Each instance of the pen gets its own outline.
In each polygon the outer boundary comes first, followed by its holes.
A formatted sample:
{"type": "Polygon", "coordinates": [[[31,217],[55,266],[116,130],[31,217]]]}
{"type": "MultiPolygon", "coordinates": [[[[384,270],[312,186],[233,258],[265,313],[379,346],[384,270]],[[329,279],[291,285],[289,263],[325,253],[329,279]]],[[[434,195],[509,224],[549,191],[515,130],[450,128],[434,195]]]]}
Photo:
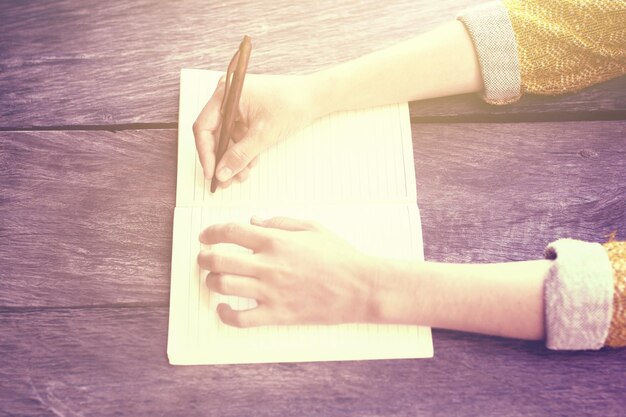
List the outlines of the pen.
{"type": "Polygon", "coordinates": [[[222,119],[218,143],[215,158],[215,163],[213,176],[211,182],[211,193],[214,193],[217,188],[218,183],[217,176],[217,167],[227,148],[230,138],[230,133],[235,116],[238,112],[238,107],[251,51],[251,38],[245,35],[237,51],[228,66],[225,84],[225,90],[220,109],[222,119]]]}

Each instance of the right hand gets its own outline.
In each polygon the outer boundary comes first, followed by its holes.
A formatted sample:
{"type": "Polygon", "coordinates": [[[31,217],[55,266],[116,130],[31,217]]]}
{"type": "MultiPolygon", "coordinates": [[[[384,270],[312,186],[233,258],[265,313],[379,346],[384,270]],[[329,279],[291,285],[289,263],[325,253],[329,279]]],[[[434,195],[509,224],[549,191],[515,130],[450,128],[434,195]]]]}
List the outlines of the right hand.
{"type": "MultiPolygon", "coordinates": [[[[245,80],[239,104],[239,110],[232,127],[231,136],[232,141],[218,165],[217,176],[221,186],[228,186],[234,177],[242,181],[247,178],[250,169],[254,164],[258,155],[267,148],[311,123],[316,117],[313,110],[311,82],[307,76],[262,75],[248,74],[245,80]]],[[[219,129],[221,120],[220,107],[225,88],[223,77],[215,91],[200,113],[193,126],[193,130],[197,149],[206,179],[213,178],[215,163],[215,153],[219,136],[219,129]]]]}

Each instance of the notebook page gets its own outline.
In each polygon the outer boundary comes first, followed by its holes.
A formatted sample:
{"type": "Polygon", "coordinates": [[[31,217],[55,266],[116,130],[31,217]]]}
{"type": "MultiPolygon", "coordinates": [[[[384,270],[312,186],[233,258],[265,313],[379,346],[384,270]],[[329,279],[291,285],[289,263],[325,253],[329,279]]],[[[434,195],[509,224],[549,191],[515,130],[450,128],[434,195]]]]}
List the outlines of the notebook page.
{"type": "Polygon", "coordinates": [[[195,120],[214,90],[222,73],[212,71],[183,69],[181,73],[177,191],[177,206],[258,204],[264,202],[272,203],[343,202],[416,202],[416,197],[411,135],[407,103],[387,106],[379,108],[348,112],[323,118],[289,138],[271,147],[260,155],[258,165],[252,169],[249,179],[242,183],[234,183],[226,189],[218,189],[214,195],[209,192],[210,182],[205,179],[196,150],[192,127],[195,120]]]}
{"type": "Polygon", "coordinates": [[[244,330],[222,325],[214,310],[221,299],[236,308],[254,307],[253,301],[209,293],[203,283],[205,272],[199,270],[196,260],[200,247],[197,237],[202,228],[217,222],[248,221],[251,214],[264,216],[283,215],[317,220],[363,250],[385,256],[423,260],[421,230],[416,202],[412,146],[407,104],[355,112],[337,114],[324,119],[264,152],[247,181],[210,195],[197,155],[191,126],[215,87],[221,73],[199,70],[182,70],[181,77],[177,198],[174,226],[168,355],[172,364],[206,364],[430,357],[432,353],[431,329],[412,326],[378,326],[366,325],[270,327],[244,330]],[[263,347],[248,352],[250,345],[263,347]]]}
{"type": "Polygon", "coordinates": [[[209,291],[203,282],[207,272],[199,268],[195,258],[202,246],[197,239],[200,230],[211,224],[229,221],[247,221],[253,212],[266,217],[281,215],[317,220],[361,251],[390,258],[411,259],[423,259],[421,231],[416,205],[389,204],[387,205],[358,206],[342,205],[297,207],[215,208],[176,208],[175,220],[172,289],[170,307],[170,326],[168,346],[168,356],[171,364],[218,364],[340,360],[386,359],[432,357],[431,329],[417,326],[361,324],[351,324],[324,326],[269,326],[241,329],[222,324],[214,310],[219,303],[226,302],[236,309],[247,309],[255,306],[255,301],[237,297],[223,296],[209,291]]]}

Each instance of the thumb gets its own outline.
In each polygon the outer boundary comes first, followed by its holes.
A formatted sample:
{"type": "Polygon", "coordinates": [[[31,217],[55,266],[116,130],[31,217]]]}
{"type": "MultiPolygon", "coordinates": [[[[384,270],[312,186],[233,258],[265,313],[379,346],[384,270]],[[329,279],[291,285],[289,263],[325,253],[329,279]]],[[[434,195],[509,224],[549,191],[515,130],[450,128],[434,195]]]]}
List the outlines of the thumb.
{"type": "Polygon", "coordinates": [[[229,147],[219,162],[217,170],[217,179],[222,182],[227,181],[247,167],[248,165],[262,150],[261,140],[255,136],[249,136],[229,147]]]}

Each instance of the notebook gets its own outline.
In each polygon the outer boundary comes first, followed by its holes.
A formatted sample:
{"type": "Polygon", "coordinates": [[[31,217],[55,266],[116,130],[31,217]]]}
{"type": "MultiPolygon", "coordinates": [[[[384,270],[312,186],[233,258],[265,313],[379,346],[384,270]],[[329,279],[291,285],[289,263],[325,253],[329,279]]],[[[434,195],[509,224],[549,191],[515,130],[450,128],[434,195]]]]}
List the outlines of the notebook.
{"type": "MultiPolygon", "coordinates": [[[[420,218],[417,204],[413,155],[409,117],[407,104],[335,114],[322,119],[262,153],[248,180],[210,194],[210,181],[205,180],[195,147],[192,124],[214,90],[221,73],[204,70],[183,69],[181,73],[178,144],[177,190],[174,220],[168,341],[168,356],[170,363],[176,365],[358,360],[432,357],[433,349],[430,328],[417,326],[365,324],[268,326],[240,329],[223,324],[214,310],[219,303],[226,302],[236,309],[254,308],[255,300],[222,295],[209,291],[203,282],[207,272],[200,269],[196,259],[201,247],[198,237],[200,231],[210,224],[235,221],[248,222],[252,214],[267,218],[280,215],[317,221],[362,251],[391,258],[423,260],[423,251],[420,218]]],[[[225,250],[244,250],[233,245],[223,245],[225,250]]]]}

